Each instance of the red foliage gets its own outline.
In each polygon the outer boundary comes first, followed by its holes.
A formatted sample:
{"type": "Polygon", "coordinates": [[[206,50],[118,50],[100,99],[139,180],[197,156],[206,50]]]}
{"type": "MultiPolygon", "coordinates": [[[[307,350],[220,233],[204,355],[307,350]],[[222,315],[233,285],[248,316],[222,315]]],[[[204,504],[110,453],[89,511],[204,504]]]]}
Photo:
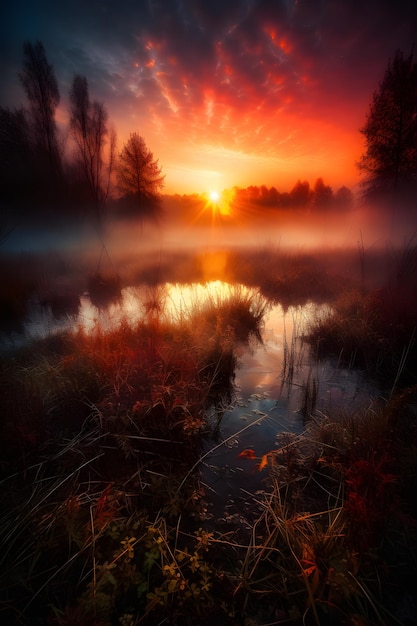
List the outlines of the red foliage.
{"type": "Polygon", "coordinates": [[[253,460],[257,459],[256,458],[254,450],[250,448],[242,450],[239,454],[238,457],[239,458],[245,458],[253,460]]]}
{"type": "Polygon", "coordinates": [[[112,489],[112,484],[108,484],[106,488],[103,491],[100,497],[98,498],[94,514],[94,525],[96,529],[102,529],[111,521],[116,517],[120,507],[117,498],[117,494],[111,493],[112,489]]]}
{"type": "Polygon", "coordinates": [[[378,459],[375,454],[370,460],[362,459],[353,462],[346,471],[346,477],[347,493],[344,507],[350,522],[352,537],[361,549],[366,549],[371,547],[381,526],[392,511],[397,503],[392,487],[397,478],[392,473],[387,471],[387,467],[393,461],[386,452],[378,459]]]}

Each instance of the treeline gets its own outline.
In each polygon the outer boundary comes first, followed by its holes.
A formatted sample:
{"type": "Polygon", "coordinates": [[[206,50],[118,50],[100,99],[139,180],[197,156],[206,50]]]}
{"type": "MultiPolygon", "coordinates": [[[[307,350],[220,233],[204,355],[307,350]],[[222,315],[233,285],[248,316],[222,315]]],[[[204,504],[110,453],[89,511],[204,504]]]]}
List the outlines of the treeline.
{"type": "Polygon", "coordinates": [[[238,188],[234,188],[234,198],[232,204],[237,206],[246,204],[257,205],[264,207],[271,207],[289,209],[302,209],[310,208],[319,210],[328,209],[347,210],[353,206],[354,198],[353,194],[349,188],[345,186],[340,187],[334,192],[331,186],[325,184],[322,178],[318,178],[312,188],[309,182],[298,180],[292,189],[288,192],[280,192],[273,186],[269,188],[264,185],[260,186],[250,186],[244,189],[238,188]]]}
{"type": "Polygon", "coordinates": [[[26,96],[25,105],[12,109],[0,107],[0,206],[10,219],[32,216],[34,220],[51,219],[64,216],[90,218],[100,225],[106,210],[142,217],[157,213],[159,193],[164,179],[159,165],[139,133],[132,133],[120,152],[117,151],[117,135],[104,104],[91,98],[87,78],[80,75],[74,75],[68,98],[68,121],[66,125],[57,126],[57,115],[60,93],[53,67],[48,61],[43,44],[39,41],[34,44],[26,42],[23,47],[23,66],[19,77],[26,96]]]}
{"type": "Polygon", "coordinates": [[[165,216],[173,221],[187,221],[212,224],[213,209],[215,215],[224,217],[228,216],[227,223],[234,223],[247,219],[253,219],[265,217],[267,210],[270,217],[272,211],[280,211],[297,214],[296,212],[316,214],[339,214],[355,207],[355,196],[347,186],[342,186],[335,191],[319,177],[312,187],[307,180],[298,180],[290,191],[280,191],[274,186],[269,187],[252,185],[245,188],[235,187],[223,190],[217,203],[213,203],[207,193],[201,194],[176,194],[164,196],[165,216]]]}

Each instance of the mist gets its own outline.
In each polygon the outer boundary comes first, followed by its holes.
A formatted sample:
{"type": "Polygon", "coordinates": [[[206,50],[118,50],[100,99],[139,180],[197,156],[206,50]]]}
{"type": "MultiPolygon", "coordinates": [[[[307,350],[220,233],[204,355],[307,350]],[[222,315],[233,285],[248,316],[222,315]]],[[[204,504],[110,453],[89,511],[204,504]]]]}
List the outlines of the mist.
{"type": "MultiPolygon", "coordinates": [[[[411,245],[417,229],[417,217],[409,211],[391,207],[372,206],[358,203],[346,210],[304,207],[295,209],[284,209],[280,207],[260,207],[254,204],[218,206],[209,202],[202,196],[162,196],[159,213],[152,219],[139,219],[110,213],[98,228],[92,220],[73,218],[67,214],[61,217],[24,216],[15,221],[8,215],[3,220],[3,237],[0,250],[3,257],[38,255],[53,273],[59,258],[63,259],[69,274],[92,274],[98,269],[117,272],[128,282],[135,279],[135,274],[143,266],[153,267],[154,280],[159,269],[166,265],[170,266],[172,275],[185,283],[196,273],[201,256],[222,252],[224,258],[237,251],[256,251],[260,254],[267,249],[294,255],[334,255],[333,263],[337,263],[337,257],[348,253],[357,259],[360,251],[367,254],[370,263],[373,257],[381,259],[411,245]]],[[[211,273],[218,279],[225,278],[225,263],[213,261],[211,273]]]]}
{"type": "Polygon", "coordinates": [[[277,207],[259,207],[254,204],[222,206],[214,206],[199,196],[173,198],[168,196],[163,198],[161,209],[161,218],[153,223],[133,220],[110,220],[105,232],[106,241],[117,250],[130,248],[134,255],[153,246],[161,250],[192,250],[199,251],[217,247],[226,248],[271,246],[288,251],[318,252],[325,250],[357,249],[358,243],[368,249],[398,249],[409,244],[417,230],[417,216],[408,210],[399,208],[375,206],[357,203],[347,210],[340,210],[309,206],[293,209],[277,207]]]}

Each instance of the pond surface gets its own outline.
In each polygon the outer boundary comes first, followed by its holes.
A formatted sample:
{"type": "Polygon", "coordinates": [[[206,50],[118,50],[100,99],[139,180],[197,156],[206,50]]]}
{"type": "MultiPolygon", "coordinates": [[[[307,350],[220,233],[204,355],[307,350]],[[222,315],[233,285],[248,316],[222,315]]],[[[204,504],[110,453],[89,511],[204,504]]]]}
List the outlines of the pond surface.
{"type": "MultiPolygon", "coordinates": [[[[266,470],[259,472],[257,466],[261,457],[279,446],[277,439],[283,433],[299,434],[304,430],[305,422],[302,411],[304,388],[314,381],[317,387],[316,411],[326,413],[343,409],[351,409],[369,402],[371,397],[376,397],[378,390],[357,370],[340,368],[335,361],[328,359],[319,362],[313,356],[309,347],[302,339],[310,321],[317,315],[326,314],[326,307],[310,303],[304,306],[291,307],[286,311],[279,305],[274,305],[266,315],[262,335],[263,343],[253,343],[241,354],[239,367],[236,372],[236,403],[225,411],[220,427],[220,441],[207,442],[202,474],[211,506],[208,513],[225,523],[245,525],[245,519],[242,514],[247,496],[262,488],[266,475],[266,470]],[[238,457],[245,449],[253,450],[258,460],[238,457]]],[[[253,504],[247,502],[247,512],[253,512],[253,504]]]]}
{"type": "MultiPolygon", "coordinates": [[[[311,353],[309,346],[302,339],[310,321],[328,312],[328,307],[311,303],[302,306],[290,307],[285,311],[280,304],[272,305],[267,309],[262,330],[262,343],[253,338],[248,345],[240,347],[238,368],[236,372],[236,398],[232,405],[225,409],[217,436],[205,443],[205,456],[201,465],[202,477],[210,507],[208,517],[213,516],[225,523],[236,521],[236,516],[240,516],[240,523],[245,523],[242,517],[242,503],[247,492],[252,493],[261,488],[266,472],[256,471],[256,461],[238,456],[243,450],[251,448],[258,458],[277,447],[276,438],[284,432],[297,434],[304,430],[304,420],[302,412],[303,390],[314,381],[317,391],[315,409],[324,413],[342,408],[350,409],[364,403],[378,393],[357,370],[339,368],[332,360],[317,361],[311,353]]],[[[78,315],[56,320],[49,308],[33,302],[31,317],[25,325],[26,336],[36,338],[61,330],[83,328],[88,332],[99,326],[105,329],[115,326],[124,320],[134,324],[154,309],[155,314],[179,319],[208,299],[220,302],[239,290],[248,291],[244,286],[232,286],[218,280],[204,284],[178,285],[170,284],[154,287],[128,287],[123,289],[121,299],[102,310],[93,305],[87,293],[81,295],[78,315]]],[[[14,337],[15,346],[23,338],[14,337]]]]}

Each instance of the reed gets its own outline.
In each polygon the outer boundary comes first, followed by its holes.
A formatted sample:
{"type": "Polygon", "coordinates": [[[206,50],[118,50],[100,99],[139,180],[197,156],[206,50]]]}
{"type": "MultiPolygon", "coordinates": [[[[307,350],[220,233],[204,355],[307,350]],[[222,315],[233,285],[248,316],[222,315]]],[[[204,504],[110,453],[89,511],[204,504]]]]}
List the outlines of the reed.
{"type": "Polygon", "coordinates": [[[179,546],[178,534],[173,531],[180,515],[196,520],[205,518],[206,507],[196,462],[201,457],[204,434],[211,430],[210,408],[223,405],[233,392],[233,378],[237,360],[235,352],[238,343],[259,332],[263,308],[260,299],[236,291],[232,299],[202,305],[178,321],[154,315],[153,307],[141,322],[133,324],[126,320],[106,333],[98,324],[90,333],[81,329],[34,342],[22,351],[1,359],[0,382],[4,412],[2,428],[7,445],[2,451],[2,511],[0,531],[4,548],[1,555],[0,611],[9,623],[105,623],[131,614],[125,597],[135,596],[133,623],[139,623],[138,610],[152,622],[161,614],[201,614],[214,606],[210,593],[212,572],[205,560],[204,533],[195,535],[193,552],[188,545],[179,546]],[[244,318],[236,334],[232,329],[237,316],[244,318]]]}
{"type": "Polygon", "coordinates": [[[415,366],[416,360],[415,322],[417,311],[417,286],[416,282],[417,248],[412,241],[399,252],[390,256],[390,270],[384,278],[381,287],[365,288],[365,253],[362,240],[359,250],[361,269],[361,289],[346,290],[333,302],[328,315],[315,321],[311,326],[308,339],[319,357],[332,355],[348,366],[361,368],[381,382],[385,387],[394,386],[407,386],[413,383],[416,372],[415,366]]]}
{"type": "MultiPolygon", "coordinates": [[[[134,323],[128,319],[107,332],[98,325],[90,332],[79,330],[32,343],[28,349],[0,358],[0,388],[2,400],[1,519],[0,615],[6,623],[92,626],[172,623],[181,625],[222,623],[353,624],[407,624],[405,605],[412,602],[417,560],[414,499],[416,480],[415,386],[405,389],[403,383],[414,348],[413,340],[400,350],[394,382],[385,397],[353,412],[321,414],[315,405],[317,384],[314,378],[307,379],[302,404],[306,417],[303,434],[281,433],[275,449],[257,459],[252,470],[265,474],[261,491],[246,495],[251,511],[248,523],[221,529],[209,515],[207,486],[202,483],[199,470],[208,453],[203,444],[213,429],[211,418],[233,399],[233,379],[242,344],[259,339],[266,305],[261,289],[236,289],[230,298],[215,297],[171,318],[163,314],[164,293],[155,286],[146,299],[144,319],[134,323]]],[[[342,360],[374,370],[388,366],[387,356],[397,340],[408,336],[397,326],[391,336],[384,331],[380,294],[359,289],[344,293],[310,335],[319,355],[332,351],[342,360]]],[[[307,275],[307,257],[297,260],[298,268],[280,258],[287,277],[295,280],[293,298],[307,275]]],[[[286,374],[297,366],[295,346],[288,338],[286,374]]],[[[263,265],[261,254],[254,256],[264,270],[277,251],[263,265]]],[[[268,285],[276,286],[277,274],[268,285]]],[[[215,449],[228,441],[216,441],[215,449]]]]}

